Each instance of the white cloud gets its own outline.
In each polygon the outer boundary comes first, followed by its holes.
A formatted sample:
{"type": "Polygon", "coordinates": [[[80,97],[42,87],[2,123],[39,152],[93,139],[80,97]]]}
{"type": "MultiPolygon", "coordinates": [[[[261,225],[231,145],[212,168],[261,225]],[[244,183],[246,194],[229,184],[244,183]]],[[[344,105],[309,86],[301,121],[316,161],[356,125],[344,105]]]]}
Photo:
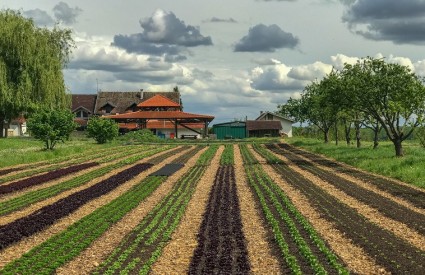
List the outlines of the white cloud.
{"type": "Polygon", "coordinates": [[[342,70],[344,67],[344,65],[345,63],[350,64],[355,64],[359,59],[359,57],[349,57],[343,54],[338,54],[334,56],[331,56],[332,65],[338,70],[342,70]]]}
{"type": "Polygon", "coordinates": [[[331,72],[332,68],[332,65],[326,64],[319,61],[316,62],[312,64],[304,65],[303,65],[292,68],[288,74],[289,77],[300,80],[307,80],[320,79],[327,75],[327,74],[331,72]]]}

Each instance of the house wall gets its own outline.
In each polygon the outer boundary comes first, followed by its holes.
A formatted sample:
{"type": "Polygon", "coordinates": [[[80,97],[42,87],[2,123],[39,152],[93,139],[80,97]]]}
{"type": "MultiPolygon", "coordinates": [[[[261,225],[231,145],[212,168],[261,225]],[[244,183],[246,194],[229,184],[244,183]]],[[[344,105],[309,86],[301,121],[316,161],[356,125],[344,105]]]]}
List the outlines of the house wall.
{"type": "Polygon", "coordinates": [[[285,119],[280,118],[271,114],[267,114],[267,115],[257,120],[276,120],[281,122],[282,129],[280,131],[281,134],[284,134],[288,136],[288,137],[292,137],[292,122],[285,119]]]}
{"type": "Polygon", "coordinates": [[[10,137],[15,136],[19,136],[24,135],[27,131],[26,123],[23,123],[22,126],[22,133],[20,133],[18,124],[11,123],[8,129],[5,129],[3,131],[3,136],[5,136],[6,130],[7,130],[9,138],[10,137]]]}

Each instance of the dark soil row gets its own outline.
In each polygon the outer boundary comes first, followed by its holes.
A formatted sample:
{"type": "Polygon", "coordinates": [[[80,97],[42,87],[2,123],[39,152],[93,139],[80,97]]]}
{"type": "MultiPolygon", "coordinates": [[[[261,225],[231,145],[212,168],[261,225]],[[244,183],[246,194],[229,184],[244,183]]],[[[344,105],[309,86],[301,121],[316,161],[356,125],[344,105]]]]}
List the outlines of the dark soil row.
{"type": "Polygon", "coordinates": [[[98,165],[98,162],[92,162],[88,163],[84,163],[52,171],[47,173],[16,181],[6,185],[0,185],[0,195],[9,193],[24,189],[25,188],[45,183],[65,176],[98,165]]]}
{"type": "Polygon", "coordinates": [[[403,240],[399,239],[395,235],[388,231],[371,222],[351,208],[326,192],[316,185],[288,167],[287,165],[277,164],[271,165],[288,184],[299,190],[308,198],[312,205],[323,218],[334,224],[337,229],[345,234],[347,238],[351,239],[353,243],[361,247],[380,265],[393,274],[425,274],[425,253],[417,249],[403,240]]]}
{"type": "Polygon", "coordinates": [[[245,238],[242,229],[242,225],[239,204],[237,196],[234,168],[232,165],[220,166],[217,173],[200,229],[198,235],[198,247],[196,248],[189,267],[189,274],[248,274],[250,271],[250,266],[247,251],[245,238]]]}
{"type": "Polygon", "coordinates": [[[146,164],[137,164],[117,174],[90,187],[75,193],[52,204],[48,205],[29,215],[2,226],[0,226],[0,249],[4,249],[14,243],[19,241],[24,238],[32,235],[51,225],[61,218],[65,217],[75,211],[89,201],[108,193],[127,181],[131,179],[145,170],[153,166],[150,164],[144,163],[146,164]]]}
{"type": "Polygon", "coordinates": [[[361,180],[366,181],[374,185],[381,190],[389,193],[395,196],[400,197],[411,203],[417,207],[425,209],[425,191],[421,192],[411,187],[399,184],[398,182],[393,180],[384,178],[368,173],[363,172],[355,169],[344,166],[338,163],[327,159],[315,154],[303,151],[292,146],[287,144],[279,144],[279,147],[289,151],[307,158],[312,161],[321,165],[332,168],[339,172],[352,176],[361,180]]]}
{"type": "Polygon", "coordinates": [[[272,151],[278,154],[285,155],[288,159],[299,167],[317,176],[323,180],[334,186],[348,195],[374,208],[387,217],[405,224],[420,233],[425,235],[425,216],[410,209],[376,193],[359,186],[341,177],[320,168],[310,162],[305,160],[293,153],[287,150],[283,150],[273,145],[268,145],[267,148],[272,151]]]}

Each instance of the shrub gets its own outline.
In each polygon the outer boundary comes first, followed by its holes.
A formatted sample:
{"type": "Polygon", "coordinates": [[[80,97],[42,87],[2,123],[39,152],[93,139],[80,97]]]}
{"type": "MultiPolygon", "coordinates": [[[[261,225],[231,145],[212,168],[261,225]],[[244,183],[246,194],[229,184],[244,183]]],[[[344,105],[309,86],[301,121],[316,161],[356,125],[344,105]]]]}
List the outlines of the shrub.
{"type": "Polygon", "coordinates": [[[102,144],[108,142],[106,141],[111,141],[118,136],[119,131],[119,127],[117,123],[114,121],[110,119],[95,117],[91,117],[88,122],[87,127],[87,137],[95,139],[97,143],[102,144]]]}
{"type": "Polygon", "coordinates": [[[130,143],[137,142],[159,142],[160,140],[160,138],[155,135],[154,134],[151,130],[147,129],[140,129],[142,130],[132,131],[126,134],[121,138],[125,141],[130,143]]]}
{"type": "Polygon", "coordinates": [[[35,138],[40,140],[45,143],[45,149],[53,150],[57,142],[60,141],[64,142],[69,139],[70,134],[74,131],[77,125],[74,121],[74,115],[68,110],[54,110],[41,109],[37,111],[28,119],[27,126],[30,131],[35,138]]]}

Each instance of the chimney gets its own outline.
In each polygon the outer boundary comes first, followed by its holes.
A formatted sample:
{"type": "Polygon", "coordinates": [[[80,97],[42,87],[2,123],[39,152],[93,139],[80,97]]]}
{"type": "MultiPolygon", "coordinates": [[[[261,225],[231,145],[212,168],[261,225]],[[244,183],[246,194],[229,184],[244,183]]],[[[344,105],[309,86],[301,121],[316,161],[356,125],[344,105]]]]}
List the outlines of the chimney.
{"type": "Polygon", "coordinates": [[[260,115],[264,114],[263,113],[263,111],[260,111],[260,115]]]}
{"type": "Polygon", "coordinates": [[[144,94],[143,89],[140,89],[140,99],[143,100],[144,94]]]}

